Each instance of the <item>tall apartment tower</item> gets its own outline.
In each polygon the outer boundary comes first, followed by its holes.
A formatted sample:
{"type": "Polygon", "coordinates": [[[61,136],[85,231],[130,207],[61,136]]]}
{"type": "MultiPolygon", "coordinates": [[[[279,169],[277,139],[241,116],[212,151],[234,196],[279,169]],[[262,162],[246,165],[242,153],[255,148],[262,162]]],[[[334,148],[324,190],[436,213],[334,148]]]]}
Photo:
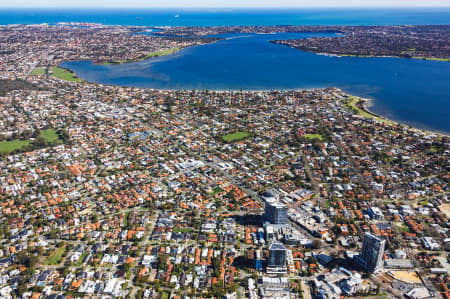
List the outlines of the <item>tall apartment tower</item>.
{"type": "Polygon", "coordinates": [[[356,258],[357,263],[364,268],[367,272],[375,272],[383,268],[383,257],[385,246],[386,241],[383,239],[371,233],[365,233],[364,238],[362,249],[360,254],[356,258]]]}
{"type": "Polygon", "coordinates": [[[277,274],[286,273],[287,271],[286,262],[287,250],[285,246],[280,242],[276,241],[277,242],[272,242],[269,247],[269,257],[267,265],[267,273],[277,274]]]}
{"type": "Polygon", "coordinates": [[[287,210],[288,210],[287,206],[279,201],[272,193],[267,192],[262,195],[262,199],[265,201],[264,220],[276,225],[281,224],[286,224],[288,221],[287,210]]]}

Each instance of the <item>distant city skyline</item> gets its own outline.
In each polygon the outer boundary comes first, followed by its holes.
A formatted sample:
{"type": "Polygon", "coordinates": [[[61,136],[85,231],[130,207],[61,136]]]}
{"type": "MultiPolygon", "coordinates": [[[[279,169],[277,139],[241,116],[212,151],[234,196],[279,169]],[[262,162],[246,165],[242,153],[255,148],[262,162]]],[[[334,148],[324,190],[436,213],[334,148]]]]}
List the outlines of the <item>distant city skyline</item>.
{"type": "Polygon", "coordinates": [[[65,0],[37,0],[33,1],[25,0],[18,0],[12,1],[0,0],[0,8],[99,8],[194,8],[288,8],[292,7],[301,8],[319,8],[328,7],[332,8],[347,7],[359,7],[363,8],[378,7],[450,7],[450,2],[447,0],[430,0],[426,1],[420,0],[399,0],[395,1],[389,0],[369,0],[365,1],[355,0],[344,0],[340,1],[332,0],[319,0],[314,2],[301,0],[267,0],[263,1],[259,0],[221,0],[194,0],[190,1],[182,0],[174,0],[170,1],[160,0],[147,1],[137,0],[130,0],[126,1],[120,0],[79,0],[75,1],[65,0]]]}

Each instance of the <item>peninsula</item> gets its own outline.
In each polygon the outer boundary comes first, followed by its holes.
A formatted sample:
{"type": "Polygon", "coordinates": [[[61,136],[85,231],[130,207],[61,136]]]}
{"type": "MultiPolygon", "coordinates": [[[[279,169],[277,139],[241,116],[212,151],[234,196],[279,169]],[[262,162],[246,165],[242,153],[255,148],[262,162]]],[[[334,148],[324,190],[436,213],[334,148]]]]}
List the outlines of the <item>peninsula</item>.
{"type": "Polygon", "coordinates": [[[276,40],[272,43],[287,45],[300,50],[317,53],[323,53],[366,57],[387,56],[430,59],[435,60],[450,61],[450,25],[405,25],[401,26],[238,26],[216,27],[175,27],[166,29],[156,34],[169,34],[187,36],[203,36],[213,34],[242,33],[306,32],[315,33],[331,32],[340,34],[335,37],[321,37],[292,40],[276,40]]]}
{"type": "Polygon", "coordinates": [[[442,61],[450,61],[450,26],[446,25],[440,26],[380,26],[358,27],[348,27],[340,28],[342,35],[335,37],[322,37],[305,39],[289,40],[281,40],[271,41],[274,43],[286,45],[297,49],[310,52],[331,54],[341,56],[374,57],[397,57],[423,59],[442,61]]]}

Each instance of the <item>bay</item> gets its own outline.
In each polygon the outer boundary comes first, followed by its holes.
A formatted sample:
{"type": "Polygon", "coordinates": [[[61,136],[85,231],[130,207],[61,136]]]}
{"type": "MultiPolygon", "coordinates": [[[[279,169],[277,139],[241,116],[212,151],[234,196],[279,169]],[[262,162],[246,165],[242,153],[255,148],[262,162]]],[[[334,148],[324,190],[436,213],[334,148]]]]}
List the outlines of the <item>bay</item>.
{"type": "Polygon", "coordinates": [[[399,58],[379,58],[333,57],[306,52],[268,42],[275,39],[289,39],[331,35],[333,34],[277,33],[275,34],[225,34],[226,39],[210,44],[184,49],[172,55],[131,63],[112,65],[96,65],[89,61],[77,61],[65,62],[61,65],[72,70],[84,80],[105,84],[165,89],[206,89],[215,90],[238,89],[255,90],[316,88],[323,87],[338,87],[351,94],[372,99],[370,110],[385,117],[416,127],[450,133],[450,63],[446,62],[399,58]]]}
{"type": "MultiPolygon", "coordinates": [[[[312,88],[336,86],[356,95],[372,99],[370,108],[373,112],[403,123],[417,127],[450,133],[450,63],[446,62],[393,58],[327,57],[268,43],[273,39],[304,38],[319,35],[282,33],[271,35],[259,35],[253,34],[230,36],[226,40],[207,45],[185,49],[173,55],[151,59],[130,64],[105,66],[95,65],[88,61],[66,62],[62,65],[73,70],[81,77],[89,81],[107,84],[168,89],[289,89],[312,88]]],[[[256,9],[0,9],[0,24],[30,24],[68,22],[87,22],[117,25],[158,26],[216,26],[239,25],[363,25],[450,24],[450,8],[362,8],[256,9]]]]}

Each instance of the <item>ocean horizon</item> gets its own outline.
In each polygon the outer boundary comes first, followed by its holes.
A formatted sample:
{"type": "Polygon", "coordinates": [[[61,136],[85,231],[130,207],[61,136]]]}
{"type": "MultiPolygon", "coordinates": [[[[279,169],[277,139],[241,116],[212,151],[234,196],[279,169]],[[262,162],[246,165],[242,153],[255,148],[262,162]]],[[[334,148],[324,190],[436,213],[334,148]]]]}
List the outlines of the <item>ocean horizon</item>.
{"type": "Polygon", "coordinates": [[[267,9],[238,8],[210,9],[113,9],[94,8],[86,9],[81,8],[71,9],[63,8],[59,9],[39,8],[6,8],[0,9],[0,25],[21,24],[40,24],[44,23],[55,24],[63,22],[99,23],[107,25],[146,26],[252,26],[275,25],[362,25],[366,26],[381,25],[429,25],[450,24],[450,7],[434,7],[430,8],[299,8],[267,9]]]}

